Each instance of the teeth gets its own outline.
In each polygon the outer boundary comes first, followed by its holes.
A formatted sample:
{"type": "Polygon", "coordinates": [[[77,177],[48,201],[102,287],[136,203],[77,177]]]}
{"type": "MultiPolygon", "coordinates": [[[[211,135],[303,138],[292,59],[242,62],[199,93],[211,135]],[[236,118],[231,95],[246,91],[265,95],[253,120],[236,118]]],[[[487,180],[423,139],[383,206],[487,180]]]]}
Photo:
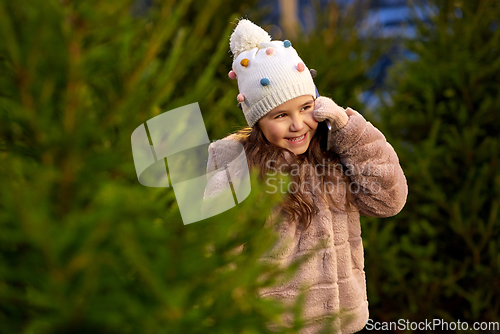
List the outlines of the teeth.
{"type": "Polygon", "coordinates": [[[296,142],[302,140],[304,138],[305,134],[303,135],[302,136],[291,139],[287,139],[290,141],[292,141],[296,142]]]}

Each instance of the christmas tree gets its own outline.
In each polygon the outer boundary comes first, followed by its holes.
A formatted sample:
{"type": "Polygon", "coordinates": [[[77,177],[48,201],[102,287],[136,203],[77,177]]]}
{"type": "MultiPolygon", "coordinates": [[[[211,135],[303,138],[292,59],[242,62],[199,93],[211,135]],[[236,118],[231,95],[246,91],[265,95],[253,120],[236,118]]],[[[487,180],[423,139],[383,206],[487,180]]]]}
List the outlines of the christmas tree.
{"type": "Polygon", "coordinates": [[[136,127],[160,113],[185,104],[200,101],[201,108],[216,110],[219,106],[215,101],[225,90],[217,65],[226,56],[227,38],[232,28],[231,23],[245,7],[185,1],[158,3],[142,9],[128,1],[107,2],[95,1],[78,2],[52,1],[46,3],[0,1],[0,170],[0,333],[236,333],[266,333],[270,321],[278,323],[283,308],[275,302],[257,298],[257,289],[270,285],[281,271],[258,263],[259,256],[273,244],[274,236],[270,229],[261,229],[267,213],[279,201],[280,194],[267,194],[261,184],[253,182],[251,195],[240,205],[222,214],[191,225],[183,225],[173,188],[147,188],[138,183],[132,156],[130,136],[136,127]],[[237,254],[232,250],[245,243],[245,251],[237,254]]]}
{"type": "Polygon", "coordinates": [[[498,108],[500,101],[500,60],[498,19],[500,15],[500,2],[493,0],[469,1],[443,1],[426,1],[414,7],[416,36],[406,42],[406,48],[417,57],[399,62],[391,68],[388,81],[389,98],[380,109],[382,120],[379,126],[397,151],[408,182],[409,193],[406,207],[396,217],[384,220],[365,219],[363,227],[365,242],[369,298],[374,316],[385,321],[408,319],[418,321],[437,318],[447,321],[467,321],[471,327],[473,321],[497,321],[500,310],[500,247],[500,227],[498,220],[500,185],[499,150],[500,146],[498,108]]]}

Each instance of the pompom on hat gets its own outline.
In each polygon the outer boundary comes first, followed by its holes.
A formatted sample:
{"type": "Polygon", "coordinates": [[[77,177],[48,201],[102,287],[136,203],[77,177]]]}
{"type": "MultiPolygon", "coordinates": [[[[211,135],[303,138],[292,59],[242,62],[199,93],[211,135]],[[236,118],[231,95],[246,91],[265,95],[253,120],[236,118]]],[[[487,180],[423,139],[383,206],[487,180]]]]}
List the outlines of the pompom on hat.
{"type": "Polygon", "coordinates": [[[273,41],[267,32],[247,19],[241,19],[230,37],[230,48],[234,57],[232,68],[228,75],[232,79],[237,79],[239,91],[237,99],[244,114],[248,124],[251,128],[257,123],[259,119],[278,106],[298,96],[310,95],[316,98],[317,93],[311,73],[292,46],[290,41],[273,41]]]}

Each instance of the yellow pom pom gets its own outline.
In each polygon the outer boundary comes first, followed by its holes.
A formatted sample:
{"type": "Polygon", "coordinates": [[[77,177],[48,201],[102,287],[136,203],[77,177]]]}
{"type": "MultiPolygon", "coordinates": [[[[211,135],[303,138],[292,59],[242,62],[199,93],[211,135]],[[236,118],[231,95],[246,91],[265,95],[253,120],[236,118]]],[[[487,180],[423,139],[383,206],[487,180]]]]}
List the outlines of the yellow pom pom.
{"type": "Polygon", "coordinates": [[[249,63],[249,60],[246,58],[245,58],[241,60],[240,64],[245,67],[247,67],[249,63]]]}

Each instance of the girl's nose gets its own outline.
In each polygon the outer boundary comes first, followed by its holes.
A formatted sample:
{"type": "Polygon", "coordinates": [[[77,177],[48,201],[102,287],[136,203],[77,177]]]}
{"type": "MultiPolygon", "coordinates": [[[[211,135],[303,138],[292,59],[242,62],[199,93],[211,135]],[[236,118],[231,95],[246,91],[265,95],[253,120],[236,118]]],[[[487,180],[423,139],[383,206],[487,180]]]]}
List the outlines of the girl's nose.
{"type": "Polygon", "coordinates": [[[305,126],[303,116],[299,114],[300,115],[295,116],[291,118],[292,122],[291,126],[290,127],[290,131],[295,132],[297,132],[302,131],[305,126]]]}

